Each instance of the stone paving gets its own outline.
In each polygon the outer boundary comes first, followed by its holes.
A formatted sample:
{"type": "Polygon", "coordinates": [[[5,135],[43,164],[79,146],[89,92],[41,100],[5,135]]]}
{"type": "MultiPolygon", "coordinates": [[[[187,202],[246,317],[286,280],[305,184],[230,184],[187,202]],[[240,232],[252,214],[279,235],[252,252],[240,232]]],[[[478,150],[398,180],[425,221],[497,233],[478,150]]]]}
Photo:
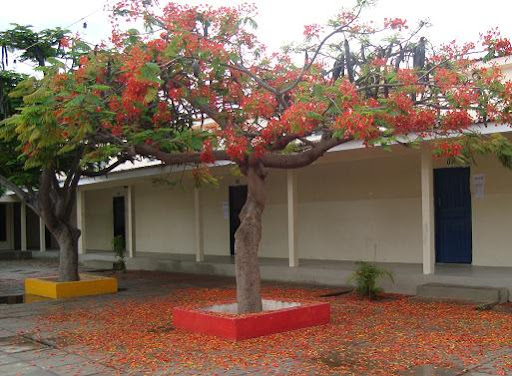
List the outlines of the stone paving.
{"type": "MultiPolygon", "coordinates": [[[[0,376],[25,376],[118,375],[141,375],[146,374],[157,375],[176,374],[176,368],[171,367],[158,373],[111,368],[102,363],[102,354],[77,352],[73,346],[56,348],[57,333],[52,331],[46,332],[38,331],[36,318],[56,307],[63,310],[94,305],[121,302],[125,299],[142,299],[167,294],[174,289],[189,287],[207,287],[232,288],[234,284],[233,279],[227,278],[165,273],[136,273],[117,274],[121,291],[117,294],[56,301],[47,301],[25,304],[0,304],[0,376]]],[[[56,275],[57,263],[51,260],[29,260],[27,261],[0,261],[0,295],[18,294],[23,291],[23,279],[29,276],[56,275]]],[[[488,355],[486,360],[470,369],[454,368],[436,368],[429,366],[420,366],[405,372],[403,376],[454,376],[458,375],[487,376],[512,375],[512,372],[496,373],[496,359],[505,357],[512,358],[512,351],[503,349],[488,355]]],[[[227,372],[220,371],[203,373],[196,370],[183,369],[180,375],[209,375],[213,374],[238,375],[250,374],[254,375],[269,374],[256,369],[252,371],[232,369],[227,372]]],[[[276,375],[288,375],[288,365],[284,363],[270,373],[276,375]]]]}
{"type": "MultiPolygon", "coordinates": [[[[33,376],[72,376],[142,374],[140,371],[130,372],[107,367],[100,362],[101,354],[87,354],[91,356],[76,355],[72,347],[69,352],[65,349],[57,349],[55,345],[56,333],[33,332],[36,328],[36,318],[51,308],[71,309],[75,307],[83,307],[89,304],[98,304],[124,300],[143,299],[153,296],[168,294],[173,288],[196,287],[214,287],[233,286],[233,280],[229,278],[210,277],[190,275],[176,275],[154,272],[148,277],[149,273],[142,273],[133,278],[133,274],[116,273],[119,283],[120,292],[116,294],[54,301],[50,300],[26,304],[0,304],[0,376],[22,375],[33,376]]],[[[53,260],[25,260],[23,261],[0,261],[0,295],[13,295],[23,293],[23,280],[28,277],[57,275],[58,263],[53,260]]],[[[109,272],[95,271],[95,274],[113,274],[109,272]]],[[[191,376],[196,373],[183,373],[191,376]]],[[[90,271],[89,268],[81,271],[90,271]]]]}

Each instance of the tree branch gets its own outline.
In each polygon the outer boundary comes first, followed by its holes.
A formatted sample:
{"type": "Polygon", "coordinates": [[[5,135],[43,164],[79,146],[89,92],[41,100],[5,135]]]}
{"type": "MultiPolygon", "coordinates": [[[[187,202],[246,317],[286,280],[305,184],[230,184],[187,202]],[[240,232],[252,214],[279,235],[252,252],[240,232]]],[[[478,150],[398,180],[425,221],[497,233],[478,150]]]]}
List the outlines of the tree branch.
{"type": "MultiPolygon", "coordinates": [[[[279,94],[283,95],[296,87],[301,81],[305,73],[311,68],[326,42],[335,35],[341,33],[357,19],[358,19],[363,9],[363,5],[360,5],[357,13],[351,21],[341,26],[334,30],[326,36],[324,37],[315,50],[312,59],[304,65],[298,77],[286,88],[280,91],[279,94]]],[[[350,60],[350,55],[346,57],[350,60]]]]}
{"type": "Polygon", "coordinates": [[[91,177],[95,177],[107,174],[117,167],[128,161],[132,160],[132,156],[122,157],[117,160],[117,161],[105,168],[97,171],[87,170],[80,171],[82,176],[91,177]]]}
{"type": "MultiPolygon", "coordinates": [[[[192,164],[196,164],[201,163],[201,153],[195,152],[174,154],[165,152],[158,149],[150,145],[146,144],[140,144],[134,146],[134,151],[138,154],[147,157],[153,157],[163,162],[168,165],[192,164]]],[[[225,151],[213,151],[212,154],[213,159],[217,161],[224,160],[232,160],[225,151]]]]}
{"type": "Polygon", "coordinates": [[[26,203],[32,208],[34,209],[33,206],[34,197],[30,197],[32,196],[27,192],[26,192],[21,188],[17,186],[17,185],[6,178],[4,176],[0,175],[0,185],[1,185],[10,190],[22,201],[26,203]]]}
{"type": "Polygon", "coordinates": [[[344,139],[330,138],[318,142],[310,149],[306,151],[294,154],[266,154],[261,157],[261,161],[265,167],[271,168],[292,169],[304,167],[309,165],[326,153],[329,149],[352,140],[353,139],[344,139]]]}

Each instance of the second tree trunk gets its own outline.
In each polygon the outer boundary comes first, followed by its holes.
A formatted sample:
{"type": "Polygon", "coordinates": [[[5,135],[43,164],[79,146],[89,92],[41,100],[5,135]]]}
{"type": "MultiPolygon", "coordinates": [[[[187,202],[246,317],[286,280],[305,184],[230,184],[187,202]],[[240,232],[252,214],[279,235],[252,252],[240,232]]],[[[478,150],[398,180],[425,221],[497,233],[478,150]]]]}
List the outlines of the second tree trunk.
{"type": "Polygon", "coordinates": [[[78,266],[78,240],[80,231],[70,226],[63,226],[58,229],[54,235],[59,245],[60,252],[59,253],[59,282],[79,281],[78,266]]]}

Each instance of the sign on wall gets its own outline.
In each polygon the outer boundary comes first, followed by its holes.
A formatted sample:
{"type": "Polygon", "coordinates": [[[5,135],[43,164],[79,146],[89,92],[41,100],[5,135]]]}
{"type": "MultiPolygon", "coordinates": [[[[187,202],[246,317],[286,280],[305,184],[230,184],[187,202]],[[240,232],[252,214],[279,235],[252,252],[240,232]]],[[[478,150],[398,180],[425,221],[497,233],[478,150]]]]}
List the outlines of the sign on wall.
{"type": "Polygon", "coordinates": [[[485,186],[485,175],[483,174],[476,174],[472,176],[473,190],[473,194],[474,198],[479,199],[480,199],[484,198],[485,186]]]}
{"type": "Polygon", "coordinates": [[[224,219],[228,219],[229,217],[229,203],[227,201],[223,201],[225,202],[222,202],[222,207],[223,217],[224,219]]]}

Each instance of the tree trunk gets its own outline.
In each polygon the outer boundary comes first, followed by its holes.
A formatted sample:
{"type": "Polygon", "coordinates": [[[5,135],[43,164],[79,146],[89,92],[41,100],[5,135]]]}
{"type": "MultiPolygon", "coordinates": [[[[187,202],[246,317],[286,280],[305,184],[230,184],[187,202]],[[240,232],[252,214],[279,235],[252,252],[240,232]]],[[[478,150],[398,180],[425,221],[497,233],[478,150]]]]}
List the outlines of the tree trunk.
{"type": "Polygon", "coordinates": [[[253,164],[248,166],[245,172],[248,180],[248,193],[247,200],[240,214],[240,219],[241,223],[235,234],[235,251],[237,292],[238,314],[256,312],[262,311],[262,302],[260,292],[261,279],[260,276],[258,253],[262,232],[262,225],[261,221],[265,203],[265,190],[264,185],[265,173],[260,163],[253,164]]]}
{"type": "Polygon", "coordinates": [[[59,253],[59,282],[79,281],[78,266],[78,239],[80,235],[80,231],[77,229],[69,225],[62,225],[56,232],[54,235],[59,245],[60,252],[59,253]]]}

